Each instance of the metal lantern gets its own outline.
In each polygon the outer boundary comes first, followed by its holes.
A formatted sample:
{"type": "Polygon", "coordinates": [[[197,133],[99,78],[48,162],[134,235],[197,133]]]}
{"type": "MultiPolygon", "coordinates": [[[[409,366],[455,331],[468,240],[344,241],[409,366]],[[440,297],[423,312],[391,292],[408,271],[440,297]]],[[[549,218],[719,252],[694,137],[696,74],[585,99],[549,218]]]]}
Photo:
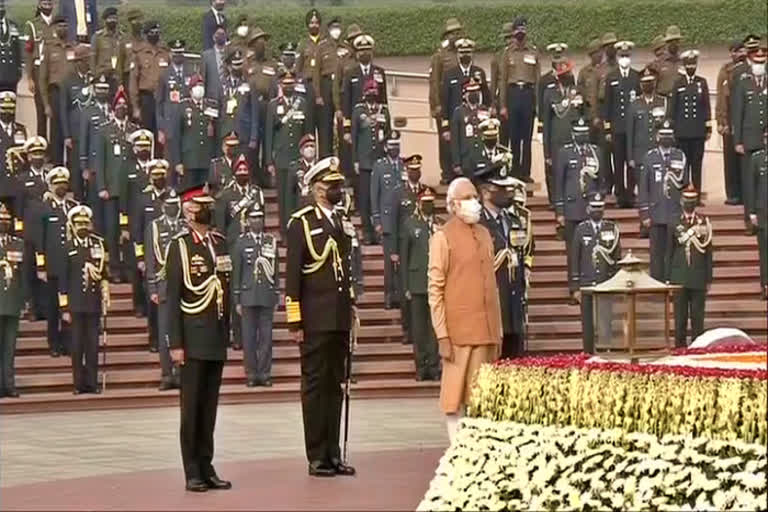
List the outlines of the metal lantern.
{"type": "Polygon", "coordinates": [[[582,293],[591,295],[593,299],[593,315],[596,352],[611,352],[628,353],[631,357],[637,353],[669,352],[673,346],[670,337],[671,323],[670,316],[673,297],[682,287],[675,285],[668,285],[654,279],[646,272],[647,264],[629,252],[618,264],[620,269],[612,278],[595,286],[582,288],[582,293]]]}

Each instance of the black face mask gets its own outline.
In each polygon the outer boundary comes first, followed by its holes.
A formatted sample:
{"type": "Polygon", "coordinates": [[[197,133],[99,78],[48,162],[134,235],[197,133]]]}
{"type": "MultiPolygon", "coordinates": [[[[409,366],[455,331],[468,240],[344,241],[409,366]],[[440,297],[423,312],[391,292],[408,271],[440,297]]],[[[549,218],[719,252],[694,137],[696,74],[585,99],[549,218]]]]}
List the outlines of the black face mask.
{"type": "Polygon", "coordinates": [[[211,222],[213,216],[212,211],[209,207],[205,206],[195,214],[195,222],[202,225],[209,225],[211,222]]]}
{"type": "Polygon", "coordinates": [[[387,153],[390,158],[394,159],[398,157],[400,153],[400,148],[397,146],[393,147],[388,147],[387,153]]]}
{"type": "Polygon", "coordinates": [[[264,223],[263,219],[259,218],[257,219],[249,220],[249,226],[252,232],[256,233],[260,233],[263,231],[264,227],[264,223]]]}
{"type": "Polygon", "coordinates": [[[649,95],[653,93],[654,89],[654,84],[651,82],[641,82],[641,89],[643,93],[644,94],[649,95]]]}
{"type": "Polygon", "coordinates": [[[283,86],[283,92],[285,96],[290,97],[294,94],[294,87],[292,86],[283,86]]]}
{"type": "Polygon", "coordinates": [[[249,176],[247,175],[240,174],[235,176],[235,179],[238,185],[242,187],[243,186],[247,185],[249,182],[249,176]]]}
{"type": "Polygon", "coordinates": [[[15,112],[0,112],[0,120],[1,120],[6,123],[9,123],[15,119],[15,112]]]}
{"type": "Polygon", "coordinates": [[[666,136],[663,136],[659,137],[659,145],[663,148],[667,149],[672,147],[673,145],[674,139],[671,137],[666,136]]]}
{"type": "Polygon", "coordinates": [[[614,60],[616,56],[616,50],[614,47],[610,46],[605,49],[605,53],[606,57],[610,60],[614,60]]]}
{"type": "Polygon", "coordinates": [[[429,216],[433,214],[434,208],[434,203],[430,202],[425,202],[421,204],[421,209],[422,213],[426,216],[429,216]]]}
{"type": "Polygon", "coordinates": [[[159,42],[159,38],[160,38],[159,34],[148,34],[146,38],[149,43],[153,45],[157,44],[159,42]]]}
{"type": "Polygon", "coordinates": [[[463,55],[459,57],[459,60],[462,65],[466,67],[470,65],[472,61],[472,59],[471,55],[463,55]]]}
{"type": "Polygon", "coordinates": [[[683,201],[682,206],[683,211],[689,214],[695,211],[696,203],[695,201],[685,200],[687,201],[683,201]]]}
{"type": "Polygon", "coordinates": [[[332,186],[326,190],[325,194],[327,201],[333,205],[340,203],[342,199],[342,192],[341,187],[337,186],[332,186]]]}
{"type": "Polygon", "coordinates": [[[688,76],[694,76],[696,72],[697,66],[695,65],[686,65],[685,68],[686,72],[688,76]]]}
{"type": "Polygon", "coordinates": [[[68,190],[68,185],[59,185],[54,188],[54,192],[57,197],[59,198],[63,198],[66,194],[68,190]]]}
{"type": "Polygon", "coordinates": [[[137,153],[137,158],[142,161],[146,161],[148,160],[150,156],[150,152],[147,150],[142,150],[137,153]]]}
{"type": "Polygon", "coordinates": [[[65,27],[64,29],[57,29],[56,32],[57,37],[62,40],[66,40],[67,39],[68,31],[65,27]]]}
{"type": "Polygon", "coordinates": [[[173,54],[172,58],[172,62],[176,65],[179,66],[183,65],[184,61],[184,55],[182,54],[173,54]]]}
{"type": "Polygon", "coordinates": [[[512,204],[512,200],[506,190],[494,190],[491,194],[491,201],[493,205],[500,209],[506,209],[512,204]]]}
{"type": "Polygon", "coordinates": [[[573,139],[575,144],[580,145],[585,145],[589,143],[590,139],[590,137],[588,133],[579,133],[573,135],[573,139]]]}
{"type": "Polygon", "coordinates": [[[415,183],[419,182],[419,181],[421,177],[421,171],[419,170],[409,170],[407,171],[408,179],[410,182],[415,183]]]}
{"type": "Polygon", "coordinates": [[[30,157],[30,166],[34,167],[35,169],[39,169],[44,165],[45,159],[44,161],[44,156],[37,156],[33,157],[30,157]]]}
{"type": "Polygon", "coordinates": [[[370,52],[363,52],[359,54],[358,58],[360,63],[364,65],[368,65],[371,61],[372,60],[372,56],[370,52]]]}
{"type": "Polygon", "coordinates": [[[166,216],[172,219],[174,219],[178,218],[180,211],[180,209],[178,205],[174,204],[171,205],[167,204],[164,207],[164,212],[166,216]]]}
{"type": "Polygon", "coordinates": [[[493,148],[497,143],[497,139],[494,135],[494,137],[489,137],[483,138],[484,145],[489,148],[493,148]]]}
{"type": "Polygon", "coordinates": [[[604,210],[602,209],[591,209],[589,213],[589,216],[591,220],[595,222],[599,222],[603,219],[604,215],[604,210]]]}
{"type": "Polygon", "coordinates": [[[75,232],[78,238],[82,239],[86,238],[89,234],[89,229],[87,228],[77,228],[75,232]]]}
{"type": "Polygon", "coordinates": [[[141,33],[142,26],[142,22],[135,22],[131,24],[131,29],[133,33],[133,34],[137,35],[141,33]]]}
{"type": "Polygon", "coordinates": [[[293,69],[296,61],[296,57],[292,55],[288,56],[283,56],[281,60],[282,60],[283,65],[288,69],[293,69]]]}
{"type": "Polygon", "coordinates": [[[105,24],[107,28],[111,31],[113,31],[115,30],[117,26],[117,22],[115,21],[107,21],[105,24]]]}
{"type": "Polygon", "coordinates": [[[161,190],[165,189],[166,185],[166,179],[163,175],[162,177],[158,177],[153,179],[152,181],[153,185],[156,189],[161,190]]]}
{"type": "Polygon", "coordinates": [[[558,80],[560,84],[566,87],[574,85],[575,81],[573,75],[570,73],[566,73],[566,74],[559,77],[558,80]]]}
{"type": "Polygon", "coordinates": [[[513,35],[515,39],[519,42],[525,41],[524,40],[527,34],[524,32],[518,32],[513,35]]]}

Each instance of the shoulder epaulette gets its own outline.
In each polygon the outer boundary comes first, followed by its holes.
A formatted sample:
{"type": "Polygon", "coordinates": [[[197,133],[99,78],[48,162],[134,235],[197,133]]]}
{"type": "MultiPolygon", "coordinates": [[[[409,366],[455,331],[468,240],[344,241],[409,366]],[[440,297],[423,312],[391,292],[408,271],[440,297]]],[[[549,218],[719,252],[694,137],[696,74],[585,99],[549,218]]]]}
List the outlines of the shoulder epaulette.
{"type": "Polygon", "coordinates": [[[179,232],[175,234],[172,238],[174,239],[178,239],[183,237],[189,234],[189,231],[187,227],[183,227],[185,228],[181,228],[179,232]]]}
{"type": "Polygon", "coordinates": [[[94,35],[101,35],[105,34],[105,29],[103,28],[98,30],[97,30],[94,35]]]}
{"type": "Polygon", "coordinates": [[[102,242],[104,241],[104,238],[101,236],[94,233],[91,233],[90,235],[92,238],[102,242]]]}
{"type": "Polygon", "coordinates": [[[225,238],[223,234],[216,230],[209,230],[209,234],[210,233],[212,237],[217,238],[222,240],[225,238]]]}
{"type": "Polygon", "coordinates": [[[574,147],[574,144],[572,143],[566,143],[564,146],[564,148],[569,148],[569,149],[574,147]]]}
{"type": "Polygon", "coordinates": [[[291,217],[295,218],[299,218],[306,214],[307,213],[314,210],[314,206],[313,205],[309,205],[294,212],[291,216],[291,217]]]}
{"type": "Polygon", "coordinates": [[[151,186],[153,185],[149,184],[142,190],[142,193],[147,193],[151,191],[153,187],[151,186]]]}

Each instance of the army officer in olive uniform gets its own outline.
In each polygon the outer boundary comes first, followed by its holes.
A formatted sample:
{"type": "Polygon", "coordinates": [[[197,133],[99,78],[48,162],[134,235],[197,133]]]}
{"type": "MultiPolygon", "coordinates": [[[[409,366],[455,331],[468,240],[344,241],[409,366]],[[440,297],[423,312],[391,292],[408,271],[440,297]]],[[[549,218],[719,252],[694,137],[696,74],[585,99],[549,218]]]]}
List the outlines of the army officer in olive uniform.
{"type": "Polygon", "coordinates": [[[233,259],[233,292],[237,311],[242,320],[242,333],[244,352],[244,363],[248,387],[261,386],[271,386],[272,348],[272,333],[274,309],[278,298],[278,264],[277,241],[274,236],[264,232],[264,212],[262,208],[252,208],[247,215],[248,229],[238,239],[232,251],[233,259]]]}
{"type": "Polygon", "coordinates": [[[188,226],[174,237],[168,248],[166,262],[169,348],[174,361],[181,366],[181,419],[180,442],[187,490],[191,492],[205,492],[211,489],[231,489],[232,483],[219,478],[212,464],[214,449],[214,432],[223,367],[227,357],[228,333],[226,328],[229,315],[229,279],[232,268],[224,237],[211,229],[213,200],[201,186],[182,191],[182,210],[188,226]]]}
{"type": "Polygon", "coordinates": [[[434,193],[427,188],[418,199],[418,205],[414,213],[404,223],[400,232],[399,250],[403,267],[401,272],[402,286],[406,300],[410,301],[411,325],[417,376],[416,380],[440,380],[441,373],[437,342],[431,320],[427,291],[427,271],[429,260],[429,241],[434,233],[443,223],[434,214],[434,193]]]}
{"type": "Polygon", "coordinates": [[[11,235],[12,218],[9,210],[4,203],[0,203],[0,268],[2,272],[0,276],[0,398],[4,397],[19,398],[15,383],[15,366],[14,361],[19,322],[19,318],[24,305],[24,281],[22,277],[23,262],[25,255],[23,240],[11,235]]]}
{"type": "Polygon", "coordinates": [[[355,469],[342,463],[339,441],[342,400],[341,382],[344,378],[352,318],[353,293],[351,289],[349,255],[355,227],[334,212],[334,206],[342,200],[344,178],[338,171],[339,162],[337,157],[329,157],[317,163],[305,176],[305,181],[312,190],[313,203],[295,212],[288,227],[285,302],[288,325],[295,342],[299,344],[302,379],[301,388],[306,453],[309,463],[308,471],[311,476],[328,477],[339,475],[354,475],[355,469]]]}
{"type": "Polygon", "coordinates": [[[763,149],[753,152],[751,160],[752,167],[751,172],[753,179],[755,194],[755,198],[750,211],[750,221],[757,229],[760,270],[761,300],[768,300],[768,126],[764,129],[763,149]]]}
{"type": "Polygon", "coordinates": [[[682,206],[683,212],[672,229],[668,230],[666,273],[666,282],[682,286],[675,299],[675,341],[677,347],[686,347],[689,315],[691,320],[692,341],[704,332],[704,321],[706,296],[713,280],[713,266],[712,227],[709,218],[698,213],[696,207],[699,198],[696,190],[691,185],[682,193],[682,206]]]}

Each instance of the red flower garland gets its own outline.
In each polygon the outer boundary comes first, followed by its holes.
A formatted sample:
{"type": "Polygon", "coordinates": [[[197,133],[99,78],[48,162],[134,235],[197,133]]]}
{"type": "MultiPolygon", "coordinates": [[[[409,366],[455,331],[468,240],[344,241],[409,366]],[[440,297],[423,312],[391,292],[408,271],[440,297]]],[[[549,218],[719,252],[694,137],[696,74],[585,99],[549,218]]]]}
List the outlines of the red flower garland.
{"type": "MultiPolygon", "coordinates": [[[[528,357],[500,360],[494,364],[498,367],[537,367],[558,370],[580,369],[586,371],[599,371],[650,375],[661,374],[671,374],[691,378],[728,378],[768,380],[768,369],[733,369],[698,367],[694,367],[683,365],[658,365],[631,363],[593,362],[588,361],[593,355],[583,354],[560,354],[552,356],[538,357],[528,357]]],[[[745,344],[727,347],[717,347],[710,349],[681,349],[673,351],[673,355],[687,355],[717,353],[738,353],[768,351],[768,345],[745,344]]]]}

